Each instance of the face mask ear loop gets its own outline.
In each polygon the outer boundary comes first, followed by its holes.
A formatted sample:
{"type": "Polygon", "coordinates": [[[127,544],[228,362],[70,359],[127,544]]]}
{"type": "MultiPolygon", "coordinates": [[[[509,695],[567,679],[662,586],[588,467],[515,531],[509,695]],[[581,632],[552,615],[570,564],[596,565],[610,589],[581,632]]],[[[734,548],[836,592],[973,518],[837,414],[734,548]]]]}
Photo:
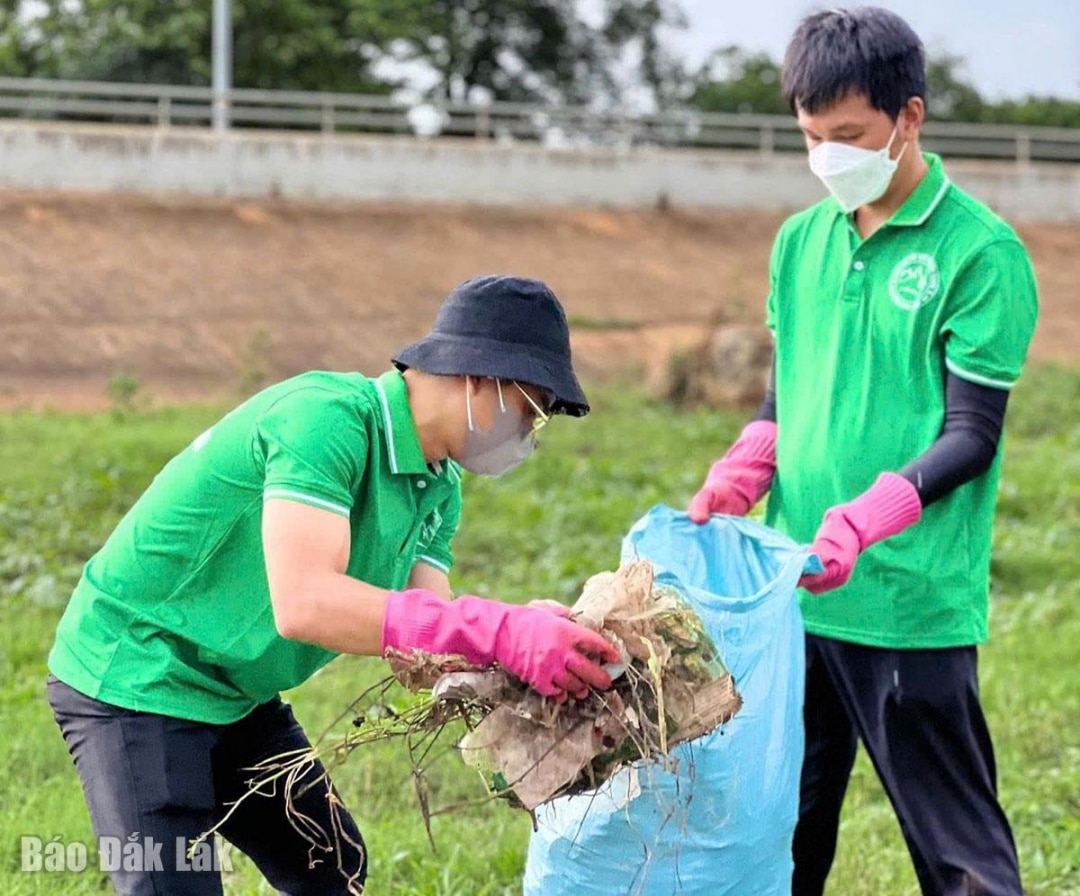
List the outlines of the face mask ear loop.
{"type": "Polygon", "coordinates": [[[468,428],[469,432],[474,432],[474,425],[471,410],[471,406],[469,381],[469,377],[467,374],[465,378],[466,392],[466,398],[467,418],[468,428]]]}
{"type": "Polygon", "coordinates": [[[500,410],[501,413],[506,413],[506,408],[504,403],[503,394],[501,388],[501,379],[496,378],[497,388],[499,398],[500,410]]]}
{"type": "Polygon", "coordinates": [[[896,159],[894,161],[898,166],[909,144],[909,141],[905,141],[901,150],[896,159]]]}
{"type": "MultiPolygon", "coordinates": [[[[897,121],[889,141],[885,148],[887,152],[891,151],[891,147],[893,143],[898,135],[898,121],[897,121]]],[[[905,153],[910,141],[905,140],[901,150],[894,162],[898,165],[905,153]]]]}

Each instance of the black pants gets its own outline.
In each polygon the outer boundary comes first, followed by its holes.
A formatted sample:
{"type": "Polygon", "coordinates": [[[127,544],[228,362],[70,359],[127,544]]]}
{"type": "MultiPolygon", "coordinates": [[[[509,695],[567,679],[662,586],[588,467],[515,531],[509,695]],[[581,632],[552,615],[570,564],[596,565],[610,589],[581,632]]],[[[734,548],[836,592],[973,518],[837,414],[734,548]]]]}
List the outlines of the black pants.
{"type": "MultiPolygon", "coordinates": [[[[113,846],[113,856],[103,860],[118,894],[130,896],[219,896],[223,892],[219,865],[210,846],[188,856],[186,846],[221,820],[230,804],[248,791],[254,765],[272,757],[311,746],[288,706],[276,699],[260,706],[243,719],[229,725],[212,725],[123,709],[89,698],[50,676],[48,698],[79,774],[100,846],[113,846]],[[139,845],[122,856],[117,855],[128,842],[139,845]]],[[[315,763],[293,789],[279,784],[243,801],[220,829],[224,838],[250,857],[273,886],[287,896],[361,893],[367,867],[361,834],[325,778],[322,764],[315,763]],[[297,831],[297,823],[316,844],[297,831]]]]}
{"type": "Polygon", "coordinates": [[[1015,842],[996,793],[996,773],[991,741],[979,701],[976,648],[900,650],[872,648],[809,635],[806,640],[805,757],[801,781],[800,813],[794,840],[794,896],[820,896],[835,853],[840,810],[860,738],[897,814],[923,894],[937,896],[1022,896],[1015,842]]]}

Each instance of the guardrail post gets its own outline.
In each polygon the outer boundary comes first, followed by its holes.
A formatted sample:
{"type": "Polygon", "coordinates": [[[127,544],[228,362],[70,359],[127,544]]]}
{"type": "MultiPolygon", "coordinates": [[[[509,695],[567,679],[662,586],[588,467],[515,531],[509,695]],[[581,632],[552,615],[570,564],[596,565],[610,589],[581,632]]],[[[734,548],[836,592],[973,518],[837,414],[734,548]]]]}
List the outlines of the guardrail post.
{"type": "Polygon", "coordinates": [[[212,101],[211,117],[213,130],[221,132],[227,130],[230,125],[230,108],[232,84],[232,24],[230,0],[213,0],[212,13],[212,101]]]}
{"type": "Polygon", "coordinates": [[[486,106],[480,106],[475,113],[475,138],[479,140],[486,140],[492,137],[490,111],[486,106]]]}
{"type": "Polygon", "coordinates": [[[770,125],[763,125],[760,130],[760,153],[764,156],[772,156],[775,149],[775,129],[770,125]]]}
{"type": "Polygon", "coordinates": [[[1030,135],[1025,132],[1018,132],[1016,139],[1016,160],[1019,167],[1025,167],[1031,163],[1031,140],[1030,135]]]}
{"type": "Polygon", "coordinates": [[[333,103],[328,99],[323,99],[321,106],[321,129],[324,134],[329,134],[334,132],[335,128],[335,109],[333,103]]]}
{"type": "Polygon", "coordinates": [[[157,108],[157,123],[160,128],[169,128],[171,124],[171,99],[168,95],[163,95],[158,97],[157,108]]]}

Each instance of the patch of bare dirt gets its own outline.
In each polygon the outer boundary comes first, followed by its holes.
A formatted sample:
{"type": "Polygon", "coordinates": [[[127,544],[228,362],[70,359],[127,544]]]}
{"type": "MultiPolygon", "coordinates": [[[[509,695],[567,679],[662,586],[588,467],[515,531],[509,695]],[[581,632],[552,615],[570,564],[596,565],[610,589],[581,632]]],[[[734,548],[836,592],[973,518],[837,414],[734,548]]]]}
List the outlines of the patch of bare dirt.
{"type": "MultiPolygon", "coordinates": [[[[302,370],[323,368],[381,372],[396,349],[425,333],[445,293],[459,281],[480,273],[509,272],[545,279],[563,300],[573,325],[576,363],[590,379],[632,369],[653,379],[670,350],[699,341],[709,324],[761,322],[769,251],[781,215],[709,211],[629,211],[154,199],[144,197],[0,193],[0,406],[102,406],[110,380],[121,373],[138,379],[142,392],[168,401],[227,397],[302,370]]],[[[1080,226],[1019,226],[1033,257],[1041,285],[1042,317],[1033,356],[1076,364],[1080,342],[1080,226]]]]}

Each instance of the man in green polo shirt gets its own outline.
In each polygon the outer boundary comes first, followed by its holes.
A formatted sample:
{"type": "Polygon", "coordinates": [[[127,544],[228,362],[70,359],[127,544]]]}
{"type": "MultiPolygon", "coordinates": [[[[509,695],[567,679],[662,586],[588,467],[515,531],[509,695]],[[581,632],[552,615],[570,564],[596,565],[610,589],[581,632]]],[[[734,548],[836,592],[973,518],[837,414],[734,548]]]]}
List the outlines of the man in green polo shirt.
{"type": "MultiPolygon", "coordinates": [[[[81,779],[97,836],[122,842],[135,835],[149,859],[110,870],[119,894],[221,894],[217,867],[185,860],[186,845],[221,821],[228,806],[246,792],[253,765],[311,745],[278,692],[299,685],[339,653],[378,655],[389,649],[461,654],[474,663],[498,662],[545,695],[559,700],[612,684],[601,663],[618,661],[613,645],[546,606],[514,606],[467,596],[452,601],[448,576],[461,507],[460,468],[496,476],[529,457],[540,425],[557,412],[581,417],[590,410],[572,369],[566,318],[554,294],[539,280],[481,276],[452,291],[427,337],[397,353],[394,369],[376,379],[348,373],[309,372],[262,391],[204,432],[166,466],[87,565],[58,628],[50,659],[49,699],[81,779]]],[[[249,855],[277,890],[294,895],[360,892],[368,862],[360,833],[348,812],[333,811],[324,769],[316,764],[297,786],[240,803],[218,830],[249,855]]]]}
{"type": "Polygon", "coordinates": [[[771,258],[767,321],[775,336],[774,379],[762,409],[711,472],[689,508],[699,522],[713,512],[744,514],[768,491],[767,522],[814,547],[825,571],[802,579],[807,654],[805,712],[806,750],[793,852],[795,896],[822,893],[835,850],[840,810],[858,744],[862,740],[899,818],[923,894],[1022,894],[1013,834],[997,799],[993,750],[978,696],[975,646],[986,641],[992,524],[1001,463],[1000,436],[1009,390],[1019,377],[1036,320],[1036,289],[1029,257],[1013,231],[991,211],[950,183],[939,158],[919,151],[919,135],[925,113],[925,58],[920,40],[903,20],[882,8],[865,7],[812,14],[799,25],[784,59],[783,89],[807,142],[810,167],[833,195],[782,225],[771,258]]]}

